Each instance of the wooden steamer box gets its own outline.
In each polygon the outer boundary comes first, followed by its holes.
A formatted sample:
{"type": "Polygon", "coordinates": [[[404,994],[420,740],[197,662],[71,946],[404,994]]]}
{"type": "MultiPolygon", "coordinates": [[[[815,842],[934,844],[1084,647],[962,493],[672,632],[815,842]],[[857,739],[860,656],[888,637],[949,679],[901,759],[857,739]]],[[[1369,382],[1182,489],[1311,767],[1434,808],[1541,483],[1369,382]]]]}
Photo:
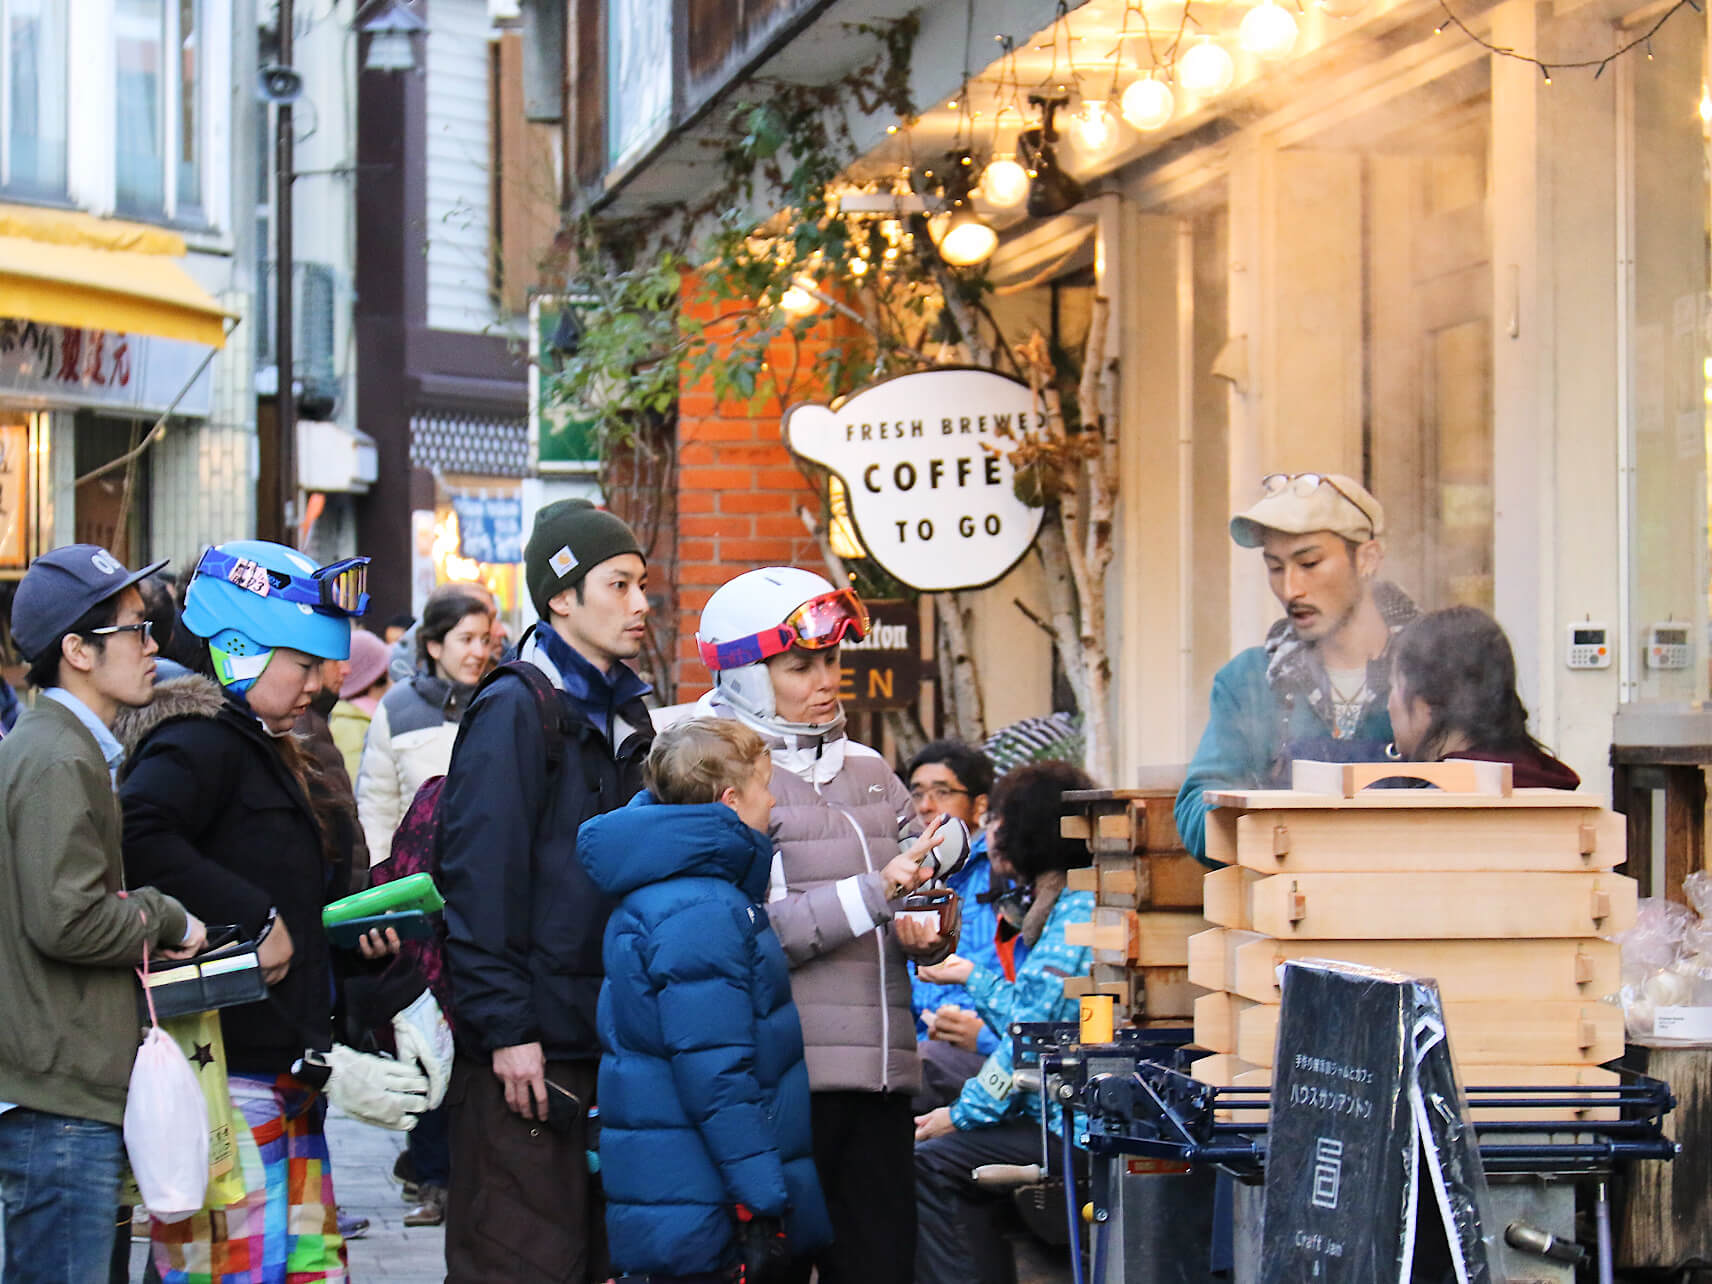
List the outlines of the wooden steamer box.
{"type": "MultiPolygon", "coordinates": [[[[1291,790],[1209,792],[1208,856],[1227,865],[1207,876],[1203,910],[1212,927],[1189,940],[1189,980],[1207,992],[1195,1004],[1196,1043],[1215,1055],[1196,1063],[1195,1074],[1209,1082],[1241,1086],[1268,1083],[1279,1009],[1278,969],[1289,958],[1327,958],[1392,969],[1438,980],[1458,1071],[1469,1084],[1588,1085],[1616,1082],[1600,1065],[1623,1055],[1622,1009],[1607,1000],[1619,987],[1618,947],[1602,939],[1634,924],[1635,882],[1613,872],[1626,858],[1624,824],[1594,796],[1563,791],[1511,789],[1509,765],[1454,761],[1440,764],[1295,764],[1291,790]],[[1439,788],[1365,788],[1374,781],[1399,774],[1428,779],[1439,788]]],[[[1574,1112],[1540,1112],[1540,1118],[1570,1117],[1574,1112]]]]}
{"type": "Polygon", "coordinates": [[[1189,940],[1209,926],[1201,914],[1204,865],[1184,851],[1172,817],[1177,787],[1140,789],[1073,791],[1063,795],[1067,813],[1060,822],[1063,836],[1087,840],[1095,863],[1089,868],[1069,871],[1069,888],[1094,892],[1097,907],[1090,923],[1069,925],[1069,942],[1093,947],[1092,975],[1066,980],[1066,994],[1106,993],[1116,996],[1120,1018],[1146,1024],[1188,1024],[1200,989],[1188,981],[1189,940]]]}

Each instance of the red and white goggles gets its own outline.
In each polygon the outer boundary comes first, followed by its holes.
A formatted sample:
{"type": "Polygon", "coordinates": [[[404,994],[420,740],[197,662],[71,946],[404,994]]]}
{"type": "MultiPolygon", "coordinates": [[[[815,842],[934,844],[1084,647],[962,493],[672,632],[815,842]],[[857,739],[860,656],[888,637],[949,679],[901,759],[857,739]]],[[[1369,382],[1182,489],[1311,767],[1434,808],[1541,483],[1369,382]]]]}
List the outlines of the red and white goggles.
{"type": "Polygon", "coordinates": [[[859,640],[868,636],[870,618],[866,607],[853,589],[844,588],[812,598],[792,610],[778,626],[752,635],[724,642],[712,643],[698,637],[697,642],[701,658],[710,671],[722,671],[757,663],[784,652],[794,646],[810,650],[828,649],[840,645],[849,633],[859,640]]]}

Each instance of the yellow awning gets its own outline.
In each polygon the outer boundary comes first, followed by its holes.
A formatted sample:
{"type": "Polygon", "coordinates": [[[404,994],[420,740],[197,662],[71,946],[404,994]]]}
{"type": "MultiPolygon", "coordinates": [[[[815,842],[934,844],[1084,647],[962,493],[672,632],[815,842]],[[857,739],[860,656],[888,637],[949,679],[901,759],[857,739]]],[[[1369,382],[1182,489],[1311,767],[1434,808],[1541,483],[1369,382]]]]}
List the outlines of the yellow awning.
{"type": "Polygon", "coordinates": [[[0,204],[0,315],[71,327],[140,334],[223,347],[227,313],[179,264],[187,249],[181,237],[163,229],[72,212],[0,204]]]}

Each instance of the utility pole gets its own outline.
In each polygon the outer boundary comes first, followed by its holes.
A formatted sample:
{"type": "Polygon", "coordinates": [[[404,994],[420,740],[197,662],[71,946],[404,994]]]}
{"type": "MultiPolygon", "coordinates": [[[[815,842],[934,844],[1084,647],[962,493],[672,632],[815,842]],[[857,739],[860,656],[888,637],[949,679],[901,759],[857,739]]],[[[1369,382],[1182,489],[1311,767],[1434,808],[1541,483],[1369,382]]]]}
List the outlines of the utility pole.
{"type": "MultiPolygon", "coordinates": [[[[278,436],[278,499],[284,535],[283,543],[296,546],[297,475],[295,429],[296,425],[293,368],[293,205],[294,139],[293,108],[290,101],[280,101],[276,108],[275,159],[276,215],[276,360],[277,380],[276,425],[278,436]]],[[[281,67],[293,67],[293,0],[278,0],[278,60],[281,67]]]]}

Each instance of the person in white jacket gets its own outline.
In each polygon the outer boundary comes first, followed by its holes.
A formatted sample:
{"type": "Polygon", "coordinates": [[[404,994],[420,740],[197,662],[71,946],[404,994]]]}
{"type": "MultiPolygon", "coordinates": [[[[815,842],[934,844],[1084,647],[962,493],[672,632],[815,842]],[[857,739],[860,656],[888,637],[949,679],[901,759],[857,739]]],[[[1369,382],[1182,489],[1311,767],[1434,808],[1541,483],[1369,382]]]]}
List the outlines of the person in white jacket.
{"type": "Polygon", "coordinates": [[[356,785],[359,818],[369,847],[371,864],[377,865],[390,858],[393,835],[421,784],[447,770],[462,713],[488,666],[492,612],[486,598],[473,594],[445,596],[428,604],[416,634],[418,661],[414,676],[390,689],[377,707],[368,731],[356,785]]]}

